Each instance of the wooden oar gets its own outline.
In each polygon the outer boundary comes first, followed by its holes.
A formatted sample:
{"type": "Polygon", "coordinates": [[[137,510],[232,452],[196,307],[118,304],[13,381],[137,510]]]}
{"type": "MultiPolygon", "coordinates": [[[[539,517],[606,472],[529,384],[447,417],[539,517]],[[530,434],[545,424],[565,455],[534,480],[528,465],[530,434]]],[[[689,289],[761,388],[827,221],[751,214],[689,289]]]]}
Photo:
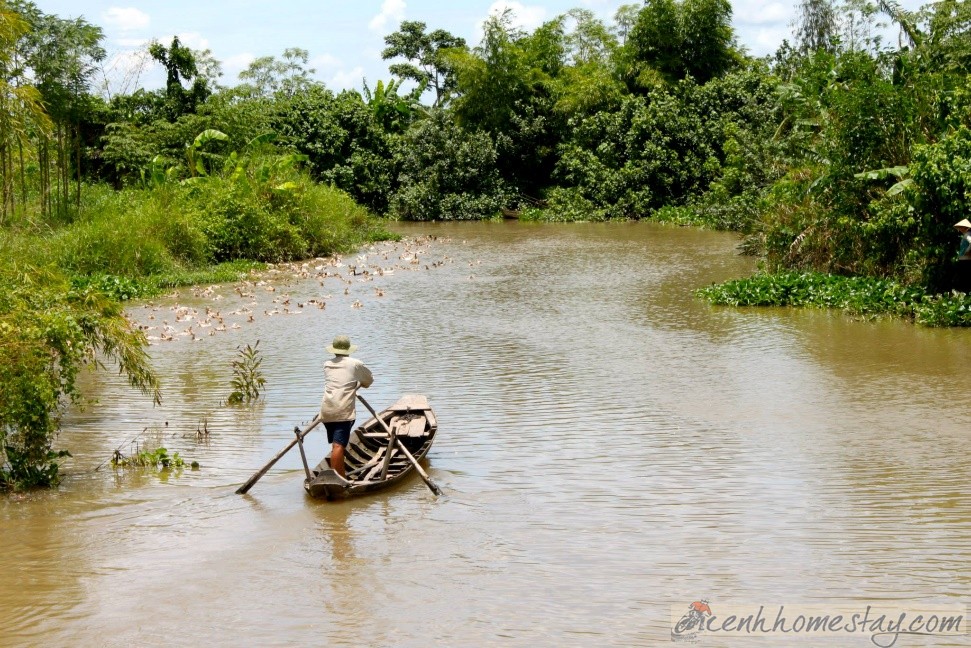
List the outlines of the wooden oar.
{"type": "Polygon", "coordinates": [[[364,398],[359,393],[357,397],[365,406],[389,435],[389,444],[396,441],[399,448],[411,463],[431,491],[436,495],[443,495],[442,491],[428,476],[404,445],[400,438],[393,434],[386,424],[364,398]]]}
{"type": "Polygon", "coordinates": [[[388,450],[385,454],[380,476],[381,481],[386,479],[392,455],[394,454],[393,449],[395,442],[397,441],[396,428],[389,429],[387,425],[380,419],[382,425],[390,435],[388,443],[388,450]]]}
{"type": "Polygon", "coordinates": [[[321,422],[319,417],[315,417],[314,421],[306,428],[297,435],[297,437],[275,456],[262,468],[258,471],[246,482],[241,487],[236,490],[236,494],[245,494],[271,467],[309,433],[313,429],[321,422]]]}
{"type": "Polygon", "coordinates": [[[299,427],[295,427],[294,432],[296,436],[301,457],[303,465],[305,469],[307,483],[308,485],[313,481],[310,469],[306,457],[301,434],[299,427]]]}

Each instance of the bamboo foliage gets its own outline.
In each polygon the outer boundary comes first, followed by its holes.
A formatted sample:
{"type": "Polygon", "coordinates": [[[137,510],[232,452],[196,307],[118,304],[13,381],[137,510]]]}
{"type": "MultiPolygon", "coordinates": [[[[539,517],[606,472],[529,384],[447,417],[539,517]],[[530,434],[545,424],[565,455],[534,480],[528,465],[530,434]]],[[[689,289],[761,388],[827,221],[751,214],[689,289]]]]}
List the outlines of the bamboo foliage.
{"type": "Polygon", "coordinates": [[[81,116],[89,111],[89,87],[96,63],[106,56],[100,45],[103,36],[100,28],[88,24],[82,19],[68,20],[44,14],[29,0],[0,0],[0,139],[0,169],[4,173],[0,186],[1,217],[5,218],[15,211],[15,179],[19,170],[21,204],[28,200],[30,189],[36,189],[42,217],[65,214],[72,203],[76,211],[80,205],[81,171],[81,116]],[[28,183],[26,168],[36,166],[36,172],[28,183]]]}
{"type": "MultiPolygon", "coordinates": [[[[14,189],[15,161],[19,161],[21,172],[23,168],[23,151],[30,146],[29,136],[32,132],[47,133],[52,125],[42,105],[40,93],[36,87],[23,82],[16,57],[16,47],[19,40],[29,29],[29,24],[21,15],[14,11],[4,2],[0,0],[0,170],[2,177],[0,184],[0,225],[14,213],[16,206],[14,189]]],[[[26,187],[22,180],[21,202],[26,199],[26,187]]]]}

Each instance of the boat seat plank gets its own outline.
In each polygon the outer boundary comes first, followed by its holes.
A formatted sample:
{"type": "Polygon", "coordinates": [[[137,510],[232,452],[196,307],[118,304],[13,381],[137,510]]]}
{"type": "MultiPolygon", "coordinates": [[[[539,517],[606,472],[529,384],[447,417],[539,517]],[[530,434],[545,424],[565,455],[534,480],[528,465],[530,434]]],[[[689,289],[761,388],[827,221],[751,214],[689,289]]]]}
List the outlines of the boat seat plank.
{"type": "Polygon", "coordinates": [[[399,411],[413,410],[411,411],[428,410],[430,408],[426,395],[408,394],[410,395],[404,395],[394,404],[388,410],[399,411]]]}
{"type": "Polygon", "coordinates": [[[400,436],[415,437],[422,437],[425,433],[425,419],[422,417],[417,417],[407,423],[399,433],[400,436]]]}

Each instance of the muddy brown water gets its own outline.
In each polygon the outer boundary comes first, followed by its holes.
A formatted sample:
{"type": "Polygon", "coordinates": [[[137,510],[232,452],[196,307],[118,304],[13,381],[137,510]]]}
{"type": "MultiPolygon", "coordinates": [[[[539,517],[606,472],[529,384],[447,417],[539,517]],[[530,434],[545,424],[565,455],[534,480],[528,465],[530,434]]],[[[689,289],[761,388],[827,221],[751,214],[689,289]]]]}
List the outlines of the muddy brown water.
{"type": "MultiPolygon", "coordinates": [[[[212,645],[651,645],[671,643],[671,612],[704,597],[716,613],[720,604],[966,604],[971,583],[971,464],[967,407],[969,331],[921,329],[895,321],[864,322],[829,312],[715,308],[692,296],[694,288],[751,272],[753,260],[736,255],[733,235],[646,224],[537,225],[510,223],[401,225],[402,234],[436,239],[372,246],[334,266],[319,262],[269,275],[265,283],[190,290],[130,310],[155,339],[151,352],[164,383],[163,406],[154,408],[111,371],[86,377],[86,393],[99,401],[66,417],[60,444],[74,452],[59,491],[0,499],[0,645],[212,645]],[[299,454],[293,450],[244,497],[233,491],[291,439],[293,426],[310,419],[319,401],[323,347],[336,333],[349,333],[377,378],[366,396],[374,406],[386,406],[403,393],[428,394],[441,426],[427,469],[447,495],[435,499],[416,476],[391,491],[336,504],[306,498],[299,454]],[[225,407],[235,348],[260,339],[268,388],[264,403],[248,408],[225,407]],[[135,436],[143,446],[161,445],[202,467],[167,473],[99,467],[117,447],[129,454],[135,436]]],[[[905,637],[897,645],[966,645],[946,638],[905,637]]],[[[326,451],[321,433],[314,433],[307,449],[312,462],[326,451]]],[[[751,638],[706,637],[707,645],[751,645],[751,638]]],[[[825,645],[871,645],[868,636],[843,637],[825,645]]],[[[778,635],[759,645],[782,645],[778,635]]]]}

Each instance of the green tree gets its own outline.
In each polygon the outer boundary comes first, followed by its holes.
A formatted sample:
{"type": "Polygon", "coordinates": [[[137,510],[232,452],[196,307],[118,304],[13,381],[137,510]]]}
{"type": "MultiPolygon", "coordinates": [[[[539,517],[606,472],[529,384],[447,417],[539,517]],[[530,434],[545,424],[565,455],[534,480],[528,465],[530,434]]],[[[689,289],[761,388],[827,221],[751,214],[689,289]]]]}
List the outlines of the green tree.
{"type": "Polygon", "coordinates": [[[0,270],[0,489],[46,487],[58,483],[58,462],[66,453],[52,450],[61,413],[67,402],[78,401],[77,376],[84,365],[99,366],[103,358],[117,363],[132,385],[150,394],[157,403],[160,397],[158,381],[149,364],[145,336],[124,317],[121,305],[90,288],[76,289],[57,271],[15,266],[5,260],[0,270]]]}
{"type": "Polygon", "coordinates": [[[465,130],[485,130],[495,141],[499,157],[497,163],[504,180],[520,192],[533,197],[548,181],[555,162],[556,145],[563,127],[563,118],[555,113],[554,78],[563,69],[566,50],[562,20],[549,21],[530,35],[512,25],[514,17],[510,9],[491,17],[485,22],[483,40],[472,50],[453,54],[459,94],[452,106],[459,123],[465,130]]]}
{"type": "Polygon", "coordinates": [[[202,50],[191,50],[196,63],[197,72],[198,78],[205,83],[208,89],[214,92],[220,87],[218,83],[219,78],[223,76],[222,64],[219,60],[215,58],[210,48],[202,50]]]}
{"type": "Polygon", "coordinates": [[[971,6],[966,2],[959,2],[955,0],[943,0],[932,5],[927,27],[930,37],[922,40],[928,50],[928,61],[933,69],[941,69],[963,75],[971,74],[971,6]]]}
{"type": "Polygon", "coordinates": [[[592,214],[616,218],[648,218],[656,210],[667,205],[682,205],[705,190],[716,175],[718,148],[706,123],[712,118],[695,83],[686,79],[672,91],[663,88],[655,89],[645,96],[628,96],[616,111],[603,111],[574,122],[571,136],[561,147],[561,157],[555,171],[559,184],[570,190],[571,201],[586,206],[592,214]]]}
{"type": "Polygon", "coordinates": [[[732,10],[728,0],[649,0],[641,10],[619,57],[621,73],[632,88],[650,88],[662,81],[671,83],[689,76],[701,83],[725,73],[737,64],[739,59],[731,26],[732,10]]]}
{"type": "Polygon", "coordinates": [[[615,25],[614,30],[619,44],[623,45],[626,41],[636,22],[640,9],[640,5],[634,4],[624,4],[617,9],[614,15],[614,19],[615,25]]]}
{"type": "Polygon", "coordinates": [[[94,103],[89,93],[91,82],[99,61],[105,57],[105,50],[101,47],[102,31],[81,19],[69,20],[41,13],[32,2],[18,2],[18,8],[32,26],[21,42],[21,61],[28,68],[54,126],[52,139],[41,134],[38,146],[42,207],[46,213],[66,214],[70,202],[70,189],[72,174],[75,184],[74,210],[78,211],[80,204],[82,161],[82,127],[93,111],[94,103]]]}
{"type": "Polygon", "coordinates": [[[682,76],[684,71],[681,62],[681,40],[679,36],[679,12],[676,0],[652,0],[642,7],[632,28],[629,33],[623,49],[618,53],[619,65],[623,77],[631,88],[649,88],[663,82],[666,78],[670,80],[676,80],[682,76]]]}
{"type": "Polygon", "coordinates": [[[386,48],[381,52],[384,60],[403,58],[406,62],[389,65],[389,71],[400,79],[413,81],[417,84],[416,91],[419,97],[427,90],[432,89],[435,95],[432,107],[442,107],[448,102],[456,88],[454,76],[450,65],[449,52],[453,50],[460,50],[466,47],[464,39],[457,37],[442,29],[426,33],[426,24],[419,21],[405,21],[400,24],[399,30],[385,37],[386,48]]]}
{"type": "Polygon", "coordinates": [[[416,93],[403,96],[398,94],[402,81],[392,79],[386,84],[379,79],[372,91],[365,80],[363,91],[363,97],[378,123],[389,133],[400,133],[407,129],[408,125],[418,116],[420,108],[416,93]]]}
{"type": "Polygon", "coordinates": [[[572,29],[565,32],[564,39],[567,62],[574,65],[582,65],[590,63],[605,65],[609,62],[618,45],[617,38],[610,30],[605,23],[598,19],[592,11],[584,9],[572,9],[560,18],[565,22],[572,23],[572,29]]]}
{"type": "Polygon", "coordinates": [[[29,32],[30,24],[21,13],[0,0],[0,177],[0,225],[16,210],[14,180],[16,176],[15,160],[19,161],[21,200],[27,201],[26,170],[24,150],[30,143],[30,135],[47,135],[51,123],[43,108],[41,95],[37,89],[26,81],[21,63],[19,45],[23,37],[29,32]]]}
{"type": "Polygon", "coordinates": [[[346,91],[336,95],[319,84],[314,84],[285,101],[278,101],[275,105],[271,125],[273,131],[279,134],[281,143],[307,156],[312,175],[318,180],[331,183],[347,192],[362,204],[379,213],[386,211],[394,175],[390,142],[374,113],[357,92],[346,91]]]}
{"type": "Polygon", "coordinates": [[[417,121],[401,139],[396,150],[396,163],[400,170],[399,185],[392,198],[391,213],[400,218],[411,220],[464,220],[490,218],[499,214],[507,199],[507,191],[496,167],[497,152],[489,136],[485,132],[469,133],[459,128],[443,110],[435,110],[429,118],[417,121]]]}
{"type": "MultiPolygon", "coordinates": [[[[556,111],[566,118],[616,108],[626,93],[623,85],[614,73],[613,60],[619,46],[617,36],[589,10],[575,9],[557,19],[563,26],[564,64],[553,82],[553,90],[556,101],[556,111]]],[[[632,5],[627,5],[628,10],[637,8],[632,5]]]]}
{"type": "Polygon", "coordinates": [[[874,53],[880,51],[882,44],[882,36],[878,31],[887,25],[879,20],[880,12],[879,7],[868,0],[845,0],[840,7],[839,32],[841,47],[846,50],[852,51],[867,49],[874,53]]]}
{"type": "Polygon", "coordinates": [[[316,69],[307,67],[309,60],[309,51],[299,48],[286,48],[280,60],[270,56],[260,57],[251,62],[247,68],[239,74],[239,78],[247,82],[255,94],[270,98],[280,92],[282,97],[289,98],[313,85],[312,75],[316,73],[316,69]]]}
{"type": "Polygon", "coordinates": [[[167,118],[174,122],[178,117],[195,111],[197,106],[211,94],[207,79],[200,75],[195,55],[191,49],[182,44],[176,35],[168,48],[155,40],[149,46],[149,53],[153,59],[160,63],[166,70],[166,86],[165,90],[167,118]],[[188,89],[183,86],[183,81],[192,83],[188,89]]]}
{"type": "Polygon", "coordinates": [[[838,22],[837,13],[832,0],[801,0],[793,26],[795,31],[795,38],[797,50],[804,54],[818,51],[835,52],[838,44],[838,22]]]}

